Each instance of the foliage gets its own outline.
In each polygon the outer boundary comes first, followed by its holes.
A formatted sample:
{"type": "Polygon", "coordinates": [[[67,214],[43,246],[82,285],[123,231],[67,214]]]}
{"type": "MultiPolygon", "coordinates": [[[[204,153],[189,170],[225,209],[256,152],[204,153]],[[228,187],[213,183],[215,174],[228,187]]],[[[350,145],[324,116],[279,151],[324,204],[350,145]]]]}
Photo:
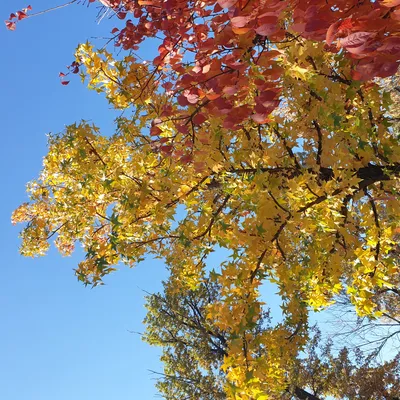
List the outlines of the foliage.
{"type": "Polygon", "coordinates": [[[215,400],[227,398],[223,390],[224,378],[221,368],[224,358],[227,354],[227,333],[221,331],[206,319],[207,308],[208,304],[214,303],[219,296],[220,288],[207,279],[197,289],[175,293],[170,291],[167,283],[164,284],[164,292],[147,296],[147,303],[146,332],[143,337],[145,341],[152,345],[162,346],[163,352],[161,358],[164,364],[164,372],[157,384],[157,388],[162,396],[168,399],[183,400],[181,399],[215,400]]]}
{"type": "Polygon", "coordinates": [[[300,359],[292,374],[293,380],[298,386],[307,387],[317,399],[324,399],[329,396],[339,400],[366,400],[370,399],[383,400],[399,400],[400,388],[400,353],[390,361],[377,364],[374,358],[370,356],[366,357],[358,348],[353,354],[346,347],[341,349],[338,354],[334,354],[331,343],[320,343],[320,333],[318,329],[307,347],[304,358],[300,359]]]}
{"type": "Polygon", "coordinates": [[[204,283],[207,257],[214,248],[225,248],[230,256],[212,272],[221,293],[216,301],[208,305],[205,317],[216,331],[226,332],[227,351],[221,367],[227,376],[225,388],[228,398],[263,400],[279,396],[287,387],[287,375],[308,339],[308,311],[327,308],[339,292],[346,289],[360,316],[380,317],[388,304],[377,301],[376,293],[393,291],[399,280],[398,235],[400,154],[398,133],[390,115],[392,96],[372,77],[389,77],[397,71],[400,47],[399,29],[400,1],[337,1],[333,7],[324,1],[226,0],[214,1],[155,0],[123,1],[112,0],[101,2],[121,19],[133,14],[121,30],[113,30],[115,44],[128,51],[118,60],[105,48],[97,50],[89,43],[79,45],[70,71],[88,80],[89,87],[103,94],[116,109],[125,111],[116,121],[116,132],[111,136],[102,136],[97,127],[84,121],[68,126],[63,134],[49,136],[49,151],[39,178],[29,185],[30,201],[14,211],[13,222],[27,222],[22,235],[22,253],[29,256],[44,255],[52,237],[61,253],[69,255],[78,240],[87,252],[75,273],[83,283],[97,285],[120,261],[133,266],[150,253],[164,259],[171,273],[167,291],[198,290],[204,283]],[[266,278],[278,286],[285,320],[267,330],[254,330],[263,315],[259,287],[266,278]],[[158,55],[149,63],[141,61],[136,51],[148,38],[159,38],[158,55]],[[259,348],[268,349],[260,356],[259,348]]]}
{"type": "MultiPolygon", "coordinates": [[[[148,313],[145,321],[147,326],[144,340],[153,345],[161,346],[163,350],[161,358],[164,364],[164,373],[158,373],[159,378],[157,386],[162,398],[175,400],[227,399],[223,388],[226,378],[221,369],[224,357],[229,356],[227,342],[229,331],[224,332],[212,325],[212,321],[205,319],[208,304],[218,301],[221,294],[221,287],[207,278],[197,289],[175,293],[169,290],[168,283],[164,284],[164,292],[147,296],[147,305],[148,313]]],[[[301,356],[296,359],[294,366],[286,375],[286,390],[280,399],[322,400],[328,397],[332,399],[397,400],[400,393],[400,353],[391,361],[377,363],[373,355],[366,356],[358,347],[354,352],[345,347],[337,351],[333,351],[333,341],[322,341],[319,329],[312,328],[312,338],[301,356]]],[[[250,330],[257,335],[271,328],[267,311],[250,330]]],[[[269,350],[261,346],[257,351],[261,358],[269,350]]],[[[246,342],[243,338],[236,338],[237,345],[245,346],[246,342]]]]}

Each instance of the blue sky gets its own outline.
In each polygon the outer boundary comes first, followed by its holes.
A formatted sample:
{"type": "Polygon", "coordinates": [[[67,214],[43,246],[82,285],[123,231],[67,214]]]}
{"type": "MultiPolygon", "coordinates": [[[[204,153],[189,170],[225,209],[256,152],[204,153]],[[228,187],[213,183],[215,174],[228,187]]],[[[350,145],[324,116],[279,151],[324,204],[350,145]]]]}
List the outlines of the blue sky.
{"type": "MultiPolygon", "coordinates": [[[[25,184],[38,175],[46,148],[46,132],[60,132],[65,125],[82,118],[95,121],[107,134],[113,131],[112,114],[105,99],[81,85],[79,78],[73,79],[69,86],[61,86],[58,75],[73,59],[73,51],[78,43],[94,36],[101,36],[110,32],[113,22],[103,20],[99,26],[95,20],[97,8],[76,5],[42,16],[22,21],[15,32],[0,28],[1,51],[3,61],[0,65],[0,90],[2,143],[1,148],[2,193],[0,199],[1,270],[0,293],[0,398],[7,400],[93,400],[151,399],[155,397],[154,380],[148,369],[161,370],[158,360],[158,351],[141,342],[140,337],[128,331],[143,331],[141,322],[145,314],[142,289],[152,292],[159,289],[161,280],[166,274],[163,265],[158,261],[149,260],[134,270],[123,269],[106,280],[108,285],[91,290],[77,282],[72,270],[80,259],[80,254],[64,259],[53,249],[46,258],[28,259],[18,255],[18,234],[20,227],[11,226],[10,217],[12,210],[26,200],[25,184]]],[[[0,4],[0,14],[4,21],[9,14],[27,5],[23,0],[2,0],[0,4]]],[[[32,0],[33,12],[59,4],[56,0],[32,0]]]]}

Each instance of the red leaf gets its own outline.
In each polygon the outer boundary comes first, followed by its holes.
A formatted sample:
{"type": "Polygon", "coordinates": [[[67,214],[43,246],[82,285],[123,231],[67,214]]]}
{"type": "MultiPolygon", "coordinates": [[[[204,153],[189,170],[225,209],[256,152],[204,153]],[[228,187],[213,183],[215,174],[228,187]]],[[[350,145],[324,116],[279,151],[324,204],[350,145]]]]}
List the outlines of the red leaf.
{"type": "Polygon", "coordinates": [[[71,71],[69,72],[71,72],[75,74],[79,73],[79,67],[80,65],[75,61],[71,63],[72,64],[66,67],[71,71]]]}
{"type": "Polygon", "coordinates": [[[13,13],[11,13],[9,18],[10,20],[16,18],[16,15],[13,13]]]}
{"type": "Polygon", "coordinates": [[[15,22],[7,21],[5,21],[6,27],[9,30],[14,31],[16,28],[16,26],[15,22]]]}
{"type": "MultiPolygon", "coordinates": [[[[338,27],[338,32],[345,32],[352,29],[353,27],[353,22],[351,18],[348,18],[344,20],[340,23],[339,29],[338,27]]],[[[378,9],[377,11],[379,11],[378,9]]]]}
{"type": "Polygon", "coordinates": [[[329,45],[331,45],[337,33],[338,28],[341,23],[341,21],[337,21],[331,25],[328,29],[326,36],[326,43],[329,45]]]}
{"type": "Polygon", "coordinates": [[[59,77],[64,77],[65,75],[65,73],[61,72],[59,73],[59,77]]]}
{"type": "Polygon", "coordinates": [[[271,101],[275,100],[278,95],[278,94],[276,91],[272,90],[264,90],[259,96],[260,101],[263,102],[271,101]]]}
{"type": "Polygon", "coordinates": [[[221,94],[216,93],[211,90],[212,91],[207,92],[206,95],[207,99],[210,100],[214,100],[218,99],[221,95],[221,94]]]}
{"type": "Polygon", "coordinates": [[[31,5],[29,5],[25,8],[27,8],[27,10],[32,10],[32,9],[31,5]]]}
{"type": "Polygon", "coordinates": [[[256,123],[261,124],[267,123],[269,120],[268,115],[259,113],[256,113],[251,116],[251,117],[256,123]]]}
{"type": "Polygon", "coordinates": [[[167,154],[171,154],[172,152],[173,146],[171,145],[164,145],[160,147],[160,149],[163,153],[167,154]]]}
{"type": "Polygon", "coordinates": [[[118,12],[117,15],[118,18],[121,19],[125,19],[125,18],[127,14],[126,12],[118,12]]]}
{"type": "Polygon", "coordinates": [[[383,41],[383,45],[378,48],[377,51],[384,53],[388,55],[395,55],[399,53],[400,51],[400,37],[388,37],[383,41]]]}
{"type": "Polygon", "coordinates": [[[18,20],[21,20],[27,18],[27,17],[26,13],[25,13],[21,11],[17,12],[16,14],[18,18],[18,20]]]}
{"type": "Polygon", "coordinates": [[[189,132],[189,127],[188,129],[187,125],[177,124],[179,125],[175,125],[176,129],[181,133],[186,134],[189,132]]]}
{"type": "Polygon", "coordinates": [[[200,113],[199,113],[195,116],[194,116],[192,120],[194,125],[200,125],[204,123],[207,119],[207,118],[204,114],[200,113]]]}
{"type": "Polygon", "coordinates": [[[188,102],[192,104],[196,104],[199,100],[199,96],[198,95],[193,93],[190,93],[186,95],[185,96],[188,102]]]}
{"type": "Polygon", "coordinates": [[[268,36],[274,33],[279,29],[278,24],[278,17],[274,15],[267,15],[263,14],[264,16],[258,18],[258,23],[259,27],[256,29],[256,33],[262,36],[268,36]]]}
{"type": "Polygon", "coordinates": [[[262,105],[261,104],[257,104],[254,109],[255,109],[255,114],[251,115],[251,117],[255,122],[259,124],[263,124],[269,121],[270,120],[269,116],[275,108],[275,107],[274,103],[273,105],[266,108],[262,105]]]}
{"type": "Polygon", "coordinates": [[[280,103],[280,100],[266,100],[261,102],[262,106],[268,109],[274,109],[278,107],[280,103]]]}
{"type": "Polygon", "coordinates": [[[181,96],[178,96],[177,100],[179,105],[183,107],[187,106],[189,103],[187,99],[184,95],[179,95],[181,96]]]}
{"type": "Polygon", "coordinates": [[[243,35],[249,32],[251,29],[250,27],[246,27],[240,28],[232,27],[232,31],[236,34],[239,35],[243,35]]]}
{"type": "Polygon", "coordinates": [[[61,84],[65,86],[69,84],[71,82],[69,81],[61,81],[61,84]]]}
{"type": "MultiPolygon", "coordinates": [[[[322,19],[314,18],[313,18],[306,23],[305,28],[305,32],[309,33],[318,34],[318,32],[322,30],[325,31],[329,26],[329,22],[322,19]]],[[[324,34],[321,39],[324,38],[324,34]]]]}
{"type": "Polygon", "coordinates": [[[391,19],[393,19],[397,21],[400,21],[400,9],[397,9],[391,13],[391,19]]]}
{"type": "Polygon", "coordinates": [[[249,17],[247,16],[237,16],[239,17],[234,17],[231,19],[232,27],[237,28],[241,28],[245,26],[249,21],[249,17]]]}
{"type": "Polygon", "coordinates": [[[168,91],[169,91],[173,88],[173,84],[172,83],[168,81],[168,82],[163,83],[162,86],[162,87],[168,91]]]}
{"type": "Polygon", "coordinates": [[[238,0],[218,0],[218,4],[223,8],[229,8],[236,4],[238,0]]]}
{"type": "Polygon", "coordinates": [[[400,0],[385,0],[381,1],[381,4],[386,7],[390,8],[395,7],[400,5],[400,0]]]}
{"type": "Polygon", "coordinates": [[[381,58],[382,57],[378,56],[372,59],[367,59],[361,60],[356,69],[352,75],[353,79],[365,81],[370,80],[376,77],[380,77],[384,78],[395,74],[398,68],[398,62],[394,61],[386,62],[381,62],[381,58]]]}
{"type": "Polygon", "coordinates": [[[183,155],[180,159],[180,161],[184,164],[190,164],[188,163],[192,162],[193,158],[191,154],[186,154],[188,155],[183,155]]]}
{"type": "Polygon", "coordinates": [[[229,96],[230,95],[235,95],[233,94],[237,93],[238,89],[236,86],[227,86],[223,88],[223,93],[224,93],[229,96]]]}
{"type": "Polygon", "coordinates": [[[150,135],[153,136],[158,136],[161,132],[162,134],[162,130],[159,127],[155,126],[153,126],[150,131],[150,135]]]}
{"type": "Polygon", "coordinates": [[[395,74],[398,68],[398,62],[378,63],[376,59],[374,59],[368,62],[361,62],[353,73],[352,75],[353,79],[365,81],[372,79],[376,77],[380,77],[384,78],[395,74]]]}
{"type": "Polygon", "coordinates": [[[276,24],[264,24],[260,26],[255,30],[257,34],[261,35],[262,36],[269,36],[276,32],[278,29],[278,25],[276,24]]]}
{"type": "Polygon", "coordinates": [[[369,32],[355,32],[344,38],[340,40],[340,44],[341,46],[346,48],[347,49],[352,48],[356,48],[365,45],[367,40],[372,36],[373,36],[373,33],[369,32]]]}
{"type": "Polygon", "coordinates": [[[382,64],[379,69],[377,76],[380,77],[384,78],[387,77],[394,75],[397,71],[399,67],[399,63],[397,61],[395,62],[390,62],[382,63],[382,64]]]}
{"type": "Polygon", "coordinates": [[[115,27],[115,28],[112,29],[111,33],[114,34],[119,31],[119,29],[115,27]]]}

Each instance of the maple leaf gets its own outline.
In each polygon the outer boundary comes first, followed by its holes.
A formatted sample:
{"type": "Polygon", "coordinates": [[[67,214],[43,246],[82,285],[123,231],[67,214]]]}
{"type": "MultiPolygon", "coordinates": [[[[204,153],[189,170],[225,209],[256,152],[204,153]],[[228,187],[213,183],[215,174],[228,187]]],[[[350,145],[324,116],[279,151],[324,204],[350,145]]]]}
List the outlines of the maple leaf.
{"type": "Polygon", "coordinates": [[[218,4],[223,8],[229,8],[234,6],[238,1],[239,0],[217,0],[218,4]]]}
{"type": "Polygon", "coordinates": [[[9,21],[5,21],[6,26],[8,30],[14,31],[16,28],[16,23],[14,22],[9,21]]]}

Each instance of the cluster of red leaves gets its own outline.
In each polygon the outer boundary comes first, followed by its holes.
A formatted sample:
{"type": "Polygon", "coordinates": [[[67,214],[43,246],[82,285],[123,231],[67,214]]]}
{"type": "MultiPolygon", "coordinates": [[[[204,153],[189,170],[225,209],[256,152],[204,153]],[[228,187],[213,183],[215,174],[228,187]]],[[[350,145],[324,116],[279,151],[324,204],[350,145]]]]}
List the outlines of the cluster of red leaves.
{"type": "Polygon", "coordinates": [[[400,57],[400,0],[389,0],[365,1],[361,2],[355,1],[340,0],[335,2],[335,9],[326,2],[318,1],[300,2],[293,12],[294,23],[292,28],[306,38],[313,40],[325,40],[329,47],[336,39],[338,47],[346,50],[348,56],[355,60],[355,69],[352,78],[365,81],[377,77],[385,77],[393,75],[397,70],[400,57]]]}
{"type": "Polygon", "coordinates": [[[66,73],[62,72],[59,73],[59,76],[61,80],[61,84],[66,86],[67,85],[71,82],[70,81],[66,81],[64,78],[71,73],[76,74],[78,74],[80,70],[80,65],[78,62],[74,61],[69,65],[68,64],[67,69],[70,70],[66,73]]]}
{"type": "MultiPolygon", "coordinates": [[[[176,0],[140,0],[138,1],[122,1],[113,9],[118,13],[125,12],[133,14],[134,20],[128,19],[123,29],[118,31],[116,44],[126,50],[136,50],[145,38],[158,36],[165,37],[158,49],[159,55],[153,59],[156,77],[166,91],[176,97],[178,104],[184,108],[190,105],[196,108],[184,119],[176,123],[177,130],[182,131],[201,124],[210,117],[221,117],[223,127],[229,129],[240,129],[240,124],[250,116],[258,123],[266,123],[270,114],[278,105],[279,90],[277,83],[282,71],[274,59],[280,53],[275,50],[269,49],[264,37],[268,35],[269,40],[285,40],[285,32],[279,25],[279,20],[285,9],[285,3],[280,1],[268,2],[248,1],[244,11],[250,10],[259,25],[255,29],[243,28],[244,23],[233,9],[226,13],[223,7],[230,4],[225,1],[206,1],[200,2],[176,0]],[[249,84],[250,79],[256,85],[255,90],[262,94],[254,98],[255,105],[248,104],[249,84]],[[264,68],[263,76],[256,79],[250,68],[251,62],[264,68]],[[185,68],[184,54],[192,58],[191,68],[185,68]],[[170,68],[171,74],[162,72],[167,64],[170,68]],[[274,16],[265,15],[266,10],[274,16]]],[[[167,112],[160,117],[168,118],[167,112]]],[[[245,17],[246,21],[251,17],[245,17]]]]}
{"type": "Polygon", "coordinates": [[[206,0],[200,1],[184,0],[102,0],[102,3],[112,8],[121,18],[128,14],[135,18],[127,20],[123,29],[113,31],[116,35],[116,44],[126,50],[136,50],[143,40],[150,37],[164,37],[159,49],[159,55],[153,59],[157,79],[170,94],[175,95],[180,106],[196,105],[195,111],[186,117],[192,125],[199,125],[210,116],[223,116],[223,127],[238,130],[241,122],[250,117],[258,123],[267,123],[269,114],[279,105],[279,78],[282,72],[275,60],[277,54],[273,43],[294,40],[297,35],[311,40],[326,41],[328,50],[336,52],[342,47],[354,61],[353,79],[368,80],[373,78],[390,76],[397,70],[400,53],[400,0],[379,0],[375,1],[337,0],[333,6],[324,0],[206,0]],[[245,100],[248,95],[250,80],[255,83],[255,93],[263,93],[256,96],[251,107],[245,100]],[[252,75],[251,64],[264,67],[262,75],[258,80],[252,75]],[[186,53],[193,59],[193,68],[187,69],[183,60],[186,53]],[[169,75],[160,71],[167,65],[174,73],[169,75]]]}
{"type": "Polygon", "coordinates": [[[9,17],[5,22],[7,29],[14,31],[16,28],[16,22],[26,18],[28,17],[27,12],[33,9],[32,8],[29,4],[27,7],[15,12],[16,13],[11,13],[9,17]]]}
{"type": "MultiPolygon", "coordinates": [[[[241,129],[242,123],[250,118],[259,125],[268,122],[271,112],[279,105],[280,79],[283,71],[276,59],[280,54],[274,44],[293,41],[300,37],[316,41],[326,42],[326,51],[338,52],[341,48],[354,63],[352,79],[370,80],[376,77],[388,77],[396,72],[400,58],[400,0],[337,0],[333,3],[322,0],[138,0],[99,0],[103,6],[113,9],[118,18],[127,19],[122,29],[115,28],[112,32],[115,36],[115,44],[128,51],[136,50],[146,38],[162,37],[157,56],[152,61],[154,70],[143,87],[162,87],[167,94],[175,98],[181,108],[182,116],[174,119],[177,132],[193,131],[210,118],[220,118],[222,127],[232,130],[241,129]]],[[[163,119],[171,119],[172,111],[167,106],[159,117],[163,119]]],[[[79,69],[71,65],[70,72],[76,73],[79,69]]],[[[18,14],[17,18],[22,19],[25,14],[18,14]]],[[[65,86],[69,81],[62,80],[65,86]]]]}
{"type": "Polygon", "coordinates": [[[337,39],[337,45],[345,49],[349,56],[357,60],[356,79],[368,80],[375,77],[385,77],[391,75],[398,65],[397,61],[400,57],[400,8],[400,0],[379,0],[375,1],[337,0],[333,6],[328,2],[320,0],[299,1],[295,0],[207,0],[200,2],[185,0],[115,0],[111,2],[102,0],[122,14],[132,13],[136,21],[128,20],[125,27],[118,35],[118,44],[125,49],[136,49],[145,37],[153,37],[161,32],[165,36],[164,45],[160,50],[160,56],[153,61],[157,65],[170,62],[172,57],[165,57],[173,50],[179,48],[192,37],[191,41],[196,43],[196,53],[203,56],[206,45],[209,54],[220,50],[228,41],[232,50],[243,41],[243,35],[247,35],[253,40],[258,36],[267,37],[270,42],[285,40],[288,32],[295,32],[304,38],[320,41],[326,41],[329,46],[337,39]],[[282,25],[282,19],[287,18],[288,12],[292,14],[293,23],[288,26],[282,25]],[[202,24],[197,21],[203,19],[202,24]]]}

